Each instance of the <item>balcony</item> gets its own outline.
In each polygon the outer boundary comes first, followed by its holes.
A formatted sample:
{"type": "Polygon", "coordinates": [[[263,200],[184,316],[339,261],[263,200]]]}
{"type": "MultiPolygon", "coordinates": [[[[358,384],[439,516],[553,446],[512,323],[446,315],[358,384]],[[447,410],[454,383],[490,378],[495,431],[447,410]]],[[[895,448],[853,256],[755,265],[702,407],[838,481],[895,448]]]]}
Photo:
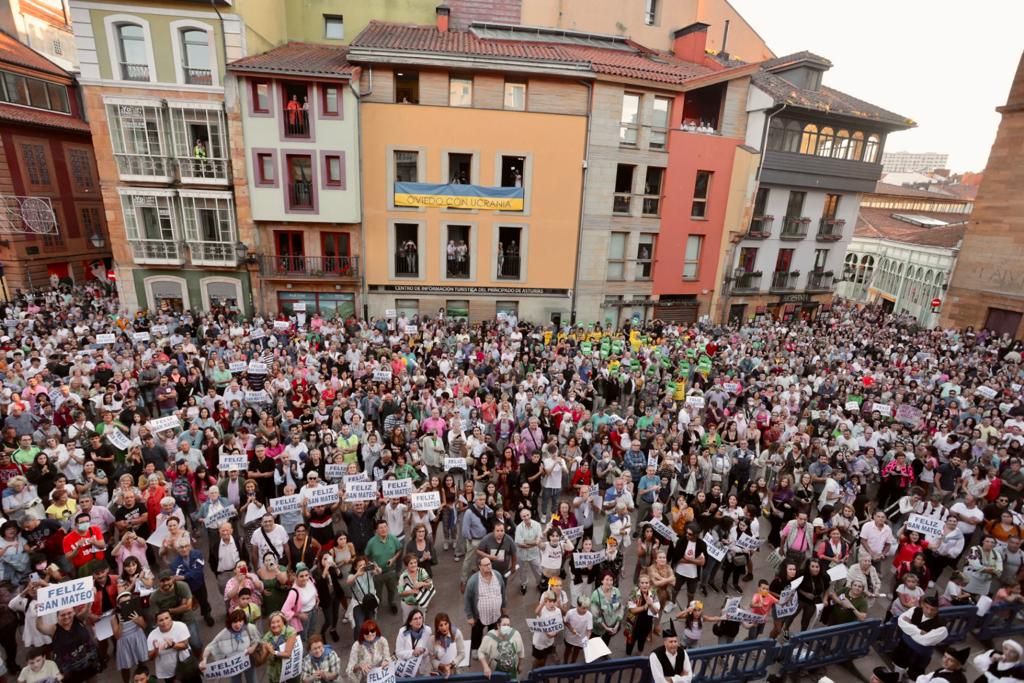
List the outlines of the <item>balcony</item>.
{"type": "Polygon", "coordinates": [[[263,276],[269,278],[285,278],[352,279],[358,277],[358,256],[340,256],[336,257],[312,256],[265,255],[260,258],[260,271],[263,276]]]}
{"type": "Polygon", "coordinates": [[[183,69],[185,83],[193,85],[212,86],[212,71],[208,69],[191,68],[186,66],[183,69]]]}
{"type": "Polygon", "coordinates": [[[192,266],[233,267],[238,264],[234,243],[198,241],[189,241],[188,245],[190,250],[192,266]]]}
{"type": "Polygon", "coordinates": [[[833,273],[826,271],[814,271],[808,274],[808,281],[806,289],[809,291],[832,291],[833,287],[833,273]]]}
{"type": "Polygon", "coordinates": [[[839,159],[774,150],[769,150],[764,154],[761,179],[761,183],[812,187],[821,191],[862,192],[873,192],[876,182],[881,178],[882,168],[881,163],[839,159]]]}
{"type": "Polygon", "coordinates": [[[771,291],[791,291],[795,289],[799,273],[796,271],[789,272],[785,271],[777,271],[773,273],[771,285],[771,291]]]}
{"type": "Polygon", "coordinates": [[[822,217],[819,222],[819,227],[816,237],[818,241],[836,241],[841,240],[843,236],[842,232],[845,225],[845,220],[826,217],[822,217]]]}
{"type": "Polygon", "coordinates": [[[150,77],[149,66],[146,64],[135,64],[120,62],[122,80],[145,82],[150,82],[150,77]]]}
{"type": "Polygon", "coordinates": [[[284,136],[287,138],[310,138],[309,114],[308,110],[300,109],[286,109],[284,111],[284,136]]]}
{"type": "Polygon", "coordinates": [[[289,207],[293,209],[313,209],[312,189],[312,185],[310,181],[292,181],[289,187],[289,207]]]}
{"type": "Polygon", "coordinates": [[[802,217],[787,217],[783,219],[782,230],[779,237],[783,240],[797,240],[804,239],[807,235],[810,219],[802,217]]]}
{"type": "Polygon", "coordinates": [[[175,159],[179,177],[183,183],[202,184],[214,184],[218,185],[227,184],[228,180],[228,159],[187,157],[175,159]]]}
{"type": "Polygon", "coordinates": [[[419,277],[418,264],[418,255],[414,250],[407,253],[400,252],[395,254],[395,273],[396,277],[419,277]]]}
{"type": "Polygon", "coordinates": [[[503,253],[499,251],[498,262],[498,279],[503,279],[518,280],[521,276],[521,262],[519,254],[513,254],[503,253]]]}
{"type": "Polygon", "coordinates": [[[630,193],[615,193],[613,200],[613,213],[618,214],[630,214],[631,201],[632,197],[630,193]]]}
{"type": "Polygon", "coordinates": [[[184,262],[182,251],[179,243],[174,241],[149,239],[129,240],[132,249],[134,261],[139,264],[176,265],[180,265],[184,262]]]}
{"type": "Polygon", "coordinates": [[[121,179],[126,180],[158,181],[171,182],[174,174],[170,159],[166,157],[142,154],[115,153],[115,159],[121,179]]]}
{"type": "Polygon", "coordinates": [[[774,216],[767,215],[761,216],[754,216],[751,221],[746,237],[752,239],[765,239],[770,237],[772,228],[774,221],[774,216]]]}
{"type": "Polygon", "coordinates": [[[762,276],[762,272],[752,272],[750,273],[745,273],[736,279],[734,283],[733,289],[735,293],[748,292],[755,292],[760,291],[762,276]]]}

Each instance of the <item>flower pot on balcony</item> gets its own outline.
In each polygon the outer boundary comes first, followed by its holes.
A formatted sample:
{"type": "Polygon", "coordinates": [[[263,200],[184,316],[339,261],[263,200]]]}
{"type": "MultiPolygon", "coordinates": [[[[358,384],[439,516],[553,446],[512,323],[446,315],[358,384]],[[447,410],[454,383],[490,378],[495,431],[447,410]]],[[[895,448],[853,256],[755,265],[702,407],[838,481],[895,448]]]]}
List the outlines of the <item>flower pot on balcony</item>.
{"type": "Polygon", "coordinates": [[[801,274],[799,270],[793,270],[795,271],[790,271],[789,275],[792,277],[797,277],[801,274]]]}

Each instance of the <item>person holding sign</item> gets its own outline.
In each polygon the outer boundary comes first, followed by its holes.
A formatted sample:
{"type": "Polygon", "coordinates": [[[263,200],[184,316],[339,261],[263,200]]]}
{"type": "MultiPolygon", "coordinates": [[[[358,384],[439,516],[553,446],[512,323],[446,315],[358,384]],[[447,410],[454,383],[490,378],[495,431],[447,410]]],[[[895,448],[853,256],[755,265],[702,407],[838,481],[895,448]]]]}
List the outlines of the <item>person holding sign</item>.
{"type": "MultiPolygon", "coordinates": [[[[234,609],[227,614],[224,627],[203,650],[198,666],[200,671],[205,672],[210,661],[217,662],[241,655],[251,657],[260,646],[260,634],[256,626],[248,623],[245,612],[240,609],[234,609]]],[[[256,683],[256,671],[251,663],[247,669],[229,679],[230,683],[256,683]]]]}
{"type": "Polygon", "coordinates": [[[335,681],[341,676],[342,668],[340,656],[326,643],[321,635],[314,635],[309,638],[309,652],[303,660],[301,683],[319,683],[323,681],[335,681]]]}
{"type": "Polygon", "coordinates": [[[430,653],[431,669],[442,676],[447,677],[457,673],[461,662],[466,658],[465,645],[465,640],[460,630],[452,626],[448,613],[440,612],[435,617],[432,640],[430,644],[430,653]]]}
{"type": "MultiPolygon", "coordinates": [[[[532,634],[532,652],[534,660],[533,668],[537,669],[545,665],[549,656],[556,652],[558,630],[534,630],[532,634]]],[[[535,616],[544,623],[549,623],[563,625],[563,613],[558,604],[558,597],[554,591],[548,591],[543,594],[540,602],[535,609],[535,616]]]]}
{"type": "Polygon", "coordinates": [[[400,630],[396,638],[395,655],[399,662],[412,660],[420,662],[419,667],[413,671],[411,676],[401,676],[404,677],[412,677],[422,675],[429,675],[431,671],[431,663],[429,655],[432,633],[430,626],[425,624],[424,613],[419,609],[412,609],[406,617],[404,625],[400,630]]]}
{"type": "Polygon", "coordinates": [[[346,673],[351,683],[366,683],[368,674],[374,669],[388,665],[391,659],[391,652],[387,641],[383,636],[376,622],[370,619],[363,622],[360,628],[356,643],[353,645],[346,669],[346,673]]]}
{"type": "Polygon", "coordinates": [[[267,661],[267,682],[272,683],[282,683],[282,673],[285,663],[291,659],[294,648],[302,646],[297,633],[287,622],[286,617],[280,612],[273,612],[268,619],[268,631],[263,635],[262,643],[267,661]]]}

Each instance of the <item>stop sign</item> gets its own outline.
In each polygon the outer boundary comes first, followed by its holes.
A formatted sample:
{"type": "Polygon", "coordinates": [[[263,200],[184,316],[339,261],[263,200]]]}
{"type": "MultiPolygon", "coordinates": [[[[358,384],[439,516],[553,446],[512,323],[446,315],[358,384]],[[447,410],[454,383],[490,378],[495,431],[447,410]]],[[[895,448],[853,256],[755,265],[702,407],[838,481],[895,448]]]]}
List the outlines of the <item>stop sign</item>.
{"type": "Polygon", "coordinates": [[[933,298],[931,301],[931,306],[936,308],[941,306],[942,300],[939,298],[933,298]]]}

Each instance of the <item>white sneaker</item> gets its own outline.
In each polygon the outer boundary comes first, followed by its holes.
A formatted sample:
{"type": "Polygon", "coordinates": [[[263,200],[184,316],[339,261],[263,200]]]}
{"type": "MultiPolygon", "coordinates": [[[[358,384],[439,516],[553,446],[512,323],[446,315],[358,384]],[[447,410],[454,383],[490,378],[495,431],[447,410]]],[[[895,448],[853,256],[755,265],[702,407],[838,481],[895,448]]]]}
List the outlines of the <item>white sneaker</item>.
{"type": "Polygon", "coordinates": [[[448,541],[445,541],[443,547],[444,551],[448,551],[450,549],[450,545],[448,541]]]}

